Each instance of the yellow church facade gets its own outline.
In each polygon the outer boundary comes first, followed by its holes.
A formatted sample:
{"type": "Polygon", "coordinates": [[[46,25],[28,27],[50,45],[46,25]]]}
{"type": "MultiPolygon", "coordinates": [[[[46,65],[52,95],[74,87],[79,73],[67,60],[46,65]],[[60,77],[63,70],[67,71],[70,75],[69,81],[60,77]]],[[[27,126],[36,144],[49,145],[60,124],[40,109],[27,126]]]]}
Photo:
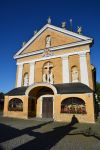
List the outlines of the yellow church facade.
{"type": "Polygon", "coordinates": [[[54,26],[50,24],[46,24],[43,28],[32,37],[28,42],[24,44],[22,48],[15,54],[14,59],[16,59],[17,70],[16,75],[16,87],[7,93],[5,97],[4,110],[4,116],[8,117],[25,118],[35,117],[40,118],[51,118],[55,121],[70,122],[74,114],[79,122],[95,123],[95,116],[94,85],[94,76],[93,72],[94,68],[90,61],[90,48],[93,43],[93,39],[71,31],[68,31],[67,29],[54,26]]]}

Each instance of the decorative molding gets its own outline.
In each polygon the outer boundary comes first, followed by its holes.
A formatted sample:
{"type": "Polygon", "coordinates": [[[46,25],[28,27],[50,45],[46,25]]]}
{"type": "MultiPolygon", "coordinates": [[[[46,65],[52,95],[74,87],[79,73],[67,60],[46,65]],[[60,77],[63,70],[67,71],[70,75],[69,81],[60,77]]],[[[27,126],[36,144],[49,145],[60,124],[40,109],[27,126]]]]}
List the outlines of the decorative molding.
{"type": "MultiPolygon", "coordinates": [[[[43,57],[38,59],[28,60],[30,61],[17,62],[17,65],[28,63],[30,63],[39,61],[51,59],[55,58],[64,57],[72,55],[81,55],[79,54],[83,53],[83,51],[78,51],[76,52],[68,53],[60,55],[56,55],[45,57],[43,57]]],[[[90,52],[90,50],[84,50],[84,53],[90,52]]]]}
{"type": "MultiPolygon", "coordinates": [[[[71,48],[77,46],[79,46],[91,43],[93,42],[90,40],[86,40],[88,41],[81,41],[73,43],[68,44],[55,47],[49,48],[50,51],[55,51],[64,49],[71,48]]],[[[32,56],[39,54],[44,53],[45,50],[39,50],[37,51],[28,53],[20,55],[16,55],[15,54],[14,59],[21,58],[25,57],[32,56]]]]}
{"type": "Polygon", "coordinates": [[[70,35],[68,36],[73,36],[74,38],[78,38],[82,40],[90,40],[92,44],[93,39],[82,35],[80,35],[71,31],[66,30],[52,25],[48,24],[46,24],[43,28],[32,37],[20,50],[15,54],[14,58],[19,55],[22,51],[30,45],[42,32],[48,28],[50,28],[57,31],[63,33],[68,35],[66,36],[70,35]]]}
{"type": "Polygon", "coordinates": [[[33,84],[27,88],[27,91],[26,89],[25,95],[28,95],[31,90],[35,88],[40,86],[47,87],[52,89],[54,93],[54,95],[57,94],[57,90],[52,84],[46,83],[35,83],[33,84]]]}

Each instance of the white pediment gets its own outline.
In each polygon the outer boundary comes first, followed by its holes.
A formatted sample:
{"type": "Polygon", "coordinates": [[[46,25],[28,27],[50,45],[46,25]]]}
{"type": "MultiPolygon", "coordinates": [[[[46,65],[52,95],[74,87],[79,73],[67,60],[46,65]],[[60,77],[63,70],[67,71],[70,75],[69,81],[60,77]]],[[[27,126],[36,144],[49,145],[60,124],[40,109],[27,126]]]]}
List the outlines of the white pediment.
{"type": "MultiPolygon", "coordinates": [[[[80,35],[74,32],[67,30],[66,30],[62,28],[58,27],[48,24],[47,24],[40,30],[38,30],[40,31],[36,33],[23,47],[15,54],[14,58],[16,59],[17,58],[21,58],[21,54],[32,42],[34,42],[35,39],[40,35],[47,29],[49,28],[59,32],[62,33],[63,33],[68,36],[70,36],[74,38],[79,38],[77,39],[81,40],[75,43],[71,43],[64,45],[54,47],[54,49],[52,46],[51,50],[57,50],[61,48],[71,48],[69,47],[73,46],[71,47],[76,46],[84,44],[82,45],[87,44],[89,44],[93,42],[93,39],[82,35],[80,35]]],[[[36,53],[37,53],[38,55],[39,51],[35,52],[34,52],[27,54],[28,56],[32,55],[36,53]]],[[[25,57],[26,55],[25,53],[22,57],[25,57]]],[[[44,50],[40,50],[40,52],[42,51],[44,50]]]]}

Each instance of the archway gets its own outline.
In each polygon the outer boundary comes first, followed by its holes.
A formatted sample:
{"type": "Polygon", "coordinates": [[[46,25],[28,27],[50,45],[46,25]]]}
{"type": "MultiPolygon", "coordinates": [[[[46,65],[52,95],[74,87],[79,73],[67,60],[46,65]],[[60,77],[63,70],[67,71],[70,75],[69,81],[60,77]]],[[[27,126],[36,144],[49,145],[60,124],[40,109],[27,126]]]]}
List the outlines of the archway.
{"type": "Polygon", "coordinates": [[[39,86],[35,85],[26,91],[26,95],[27,93],[29,97],[29,106],[28,104],[29,108],[28,106],[29,112],[29,117],[38,116],[36,117],[48,118],[52,118],[53,116],[53,95],[57,92],[55,88],[52,86],[50,87],[47,85],[48,86],[40,84],[38,85],[39,86]]]}

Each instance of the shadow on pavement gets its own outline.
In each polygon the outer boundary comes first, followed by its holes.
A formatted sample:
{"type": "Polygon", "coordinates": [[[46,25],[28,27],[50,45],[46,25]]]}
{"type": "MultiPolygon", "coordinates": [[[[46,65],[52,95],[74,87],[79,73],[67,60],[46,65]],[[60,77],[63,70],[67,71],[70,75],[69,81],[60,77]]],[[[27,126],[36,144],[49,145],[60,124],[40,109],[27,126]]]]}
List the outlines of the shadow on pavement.
{"type": "MultiPolygon", "coordinates": [[[[65,136],[69,134],[70,131],[76,129],[76,128],[72,126],[77,122],[73,122],[73,118],[71,122],[71,123],[67,125],[65,125],[58,127],[53,128],[53,130],[51,131],[49,131],[45,133],[40,133],[39,131],[37,132],[33,130],[38,129],[45,125],[52,123],[53,122],[49,122],[43,123],[39,125],[30,127],[20,130],[13,127],[7,126],[9,125],[1,124],[0,125],[0,143],[7,141],[20,136],[26,134],[34,137],[36,138],[31,141],[29,141],[29,142],[19,146],[13,149],[16,149],[14,150],[25,149],[31,149],[33,150],[33,148],[37,150],[49,150],[51,148],[57,143],[65,136]]],[[[1,150],[2,148],[2,147],[0,148],[1,150]]]]}

